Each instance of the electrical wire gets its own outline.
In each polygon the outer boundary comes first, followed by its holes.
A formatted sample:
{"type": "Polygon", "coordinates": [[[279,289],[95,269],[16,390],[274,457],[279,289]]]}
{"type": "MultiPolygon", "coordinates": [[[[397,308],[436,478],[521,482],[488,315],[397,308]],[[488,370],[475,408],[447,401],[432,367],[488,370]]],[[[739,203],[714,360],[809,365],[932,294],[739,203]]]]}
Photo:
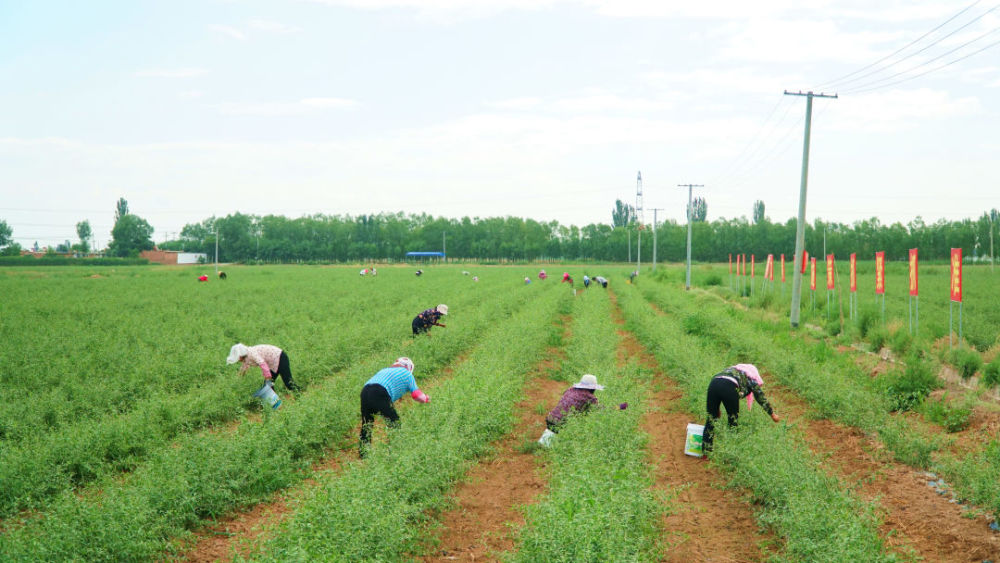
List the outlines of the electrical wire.
{"type": "Polygon", "coordinates": [[[886,66],[845,81],[844,79],[864,71],[898,54],[946,25],[977,4],[981,0],[977,0],[941,24],[890,54],[860,69],[836,79],[820,85],[817,89],[833,85],[843,86],[886,70],[930,48],[979,20],[998,8],[1000,4],[994,6],[982,14],[949,33],[917,51],[906,56],[886,66]]]}

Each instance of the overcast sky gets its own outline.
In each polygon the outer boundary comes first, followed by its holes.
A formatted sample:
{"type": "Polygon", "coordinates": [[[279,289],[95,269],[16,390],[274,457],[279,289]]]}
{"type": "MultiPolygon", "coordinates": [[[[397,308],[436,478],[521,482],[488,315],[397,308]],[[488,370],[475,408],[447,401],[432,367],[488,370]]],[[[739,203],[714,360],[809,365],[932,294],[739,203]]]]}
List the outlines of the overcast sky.
{"type": "Polygon", "coordinates": [[[75,2],[0,0],[0,214],[23,246],[76,242],[75,223],[88,219],[101,246],[107,244],[118,197],[155,227],[154,241],[173,239],[185,224],[234,213],[300,215],[401,212],[460,218],[511,215],[570,224],[609,223],[615,198],[636,204],[637,172],[642,172],[645,217],[683,221],[688,192],[677,184],[704,184],[693,191],[707,200],[708,220],[752,215],[753,201],[762,199],[773,221],[785,221],[797,214],[806,97],[783,95],[784,90],[838,93],[839,99],[814,98],[807,217],[849,223],[876,215],[884,223],[975,217],[1000,203],[1000,6],[996,2],[862,1],[481,0],[169,1],[75,2]]]}

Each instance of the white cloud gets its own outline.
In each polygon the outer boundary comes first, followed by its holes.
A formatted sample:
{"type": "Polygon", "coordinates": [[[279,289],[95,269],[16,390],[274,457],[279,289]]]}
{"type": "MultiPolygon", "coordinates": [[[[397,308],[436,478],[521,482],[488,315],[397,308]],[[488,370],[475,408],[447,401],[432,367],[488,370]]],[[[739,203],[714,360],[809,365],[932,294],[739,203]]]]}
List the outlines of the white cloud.
{"type": "Polygon", "coordinates": [[[325,97],[312,97],[293,102],[233,102],[221,104],[217,106],[222,113],[230,115],[258,116],[265,117],[299,115],[313,111],[333,109],[344,110],[354,109],[360,103],[352,99],[325,97]]]}
{"type": "Polygon", "coordinates": [[[202,68],[179,68],[175,69],[148,69],[135,72],[133,76],[140,77],[175,78],[187,78],[205,75],[208,71],[202,68]]]}
{"type": "Polygon", "coordinates": [[[219,24],[211,24],[207,27],[212,31],[235,39],[242,40],[247,39],[247,35],[243,32],[233,27],[219,24]]]}
{"type": "Polygon", "coordinates": [[[178,97],[181,99],[195,99],[200,97],[204,94],[199,90],[189,90],[185,91],[178,92],[178,97]]]}
{"type": "Polygon", "coordinates": [[[301,29],[297,27],[278,22],[256,19],[258,20],[252,20],[246,25],[249,29],[271,33],[286,34],[297,33],[301,31],[301,29]]]}
{"type": "Polygon", "coordinates": [[[502,100],[485,102],[484,105],[491,108],[513,110],[526,110],[538,107],[542,102],[541,98],[533,97],[519,97],[502,100]]]}

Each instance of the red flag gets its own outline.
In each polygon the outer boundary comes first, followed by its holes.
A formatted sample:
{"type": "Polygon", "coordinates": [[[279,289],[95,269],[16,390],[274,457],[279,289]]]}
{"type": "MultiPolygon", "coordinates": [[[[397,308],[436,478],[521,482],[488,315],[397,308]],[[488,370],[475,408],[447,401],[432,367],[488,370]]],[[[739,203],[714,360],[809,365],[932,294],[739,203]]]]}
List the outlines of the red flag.
{"type": "Polygon", "coordinates": [[[781,282],[784,283],[785,281],[785,256],[783,253],[780,255],[781,273],[781,282]]]}
{"type": "Polygon", "coordinates": [[[807,251],[803,250],[802,254],[801,271],[800,273],[804,274],[806,271],[806,265],[808,261],[809,256],[807,251]]]}
{"type": "Polygon", "coordinates": [[[884,251],[876,252],[875,261],[875,277],[876,275],[875,286],[876,294],[880,295],[884,295],[885,291],[885,260],[884,251]]]}
{"type": "Polygon", "coordinates": [[[952,301],[962,302],[962,248],[951,248],[950,271],[950,293],[952,301]]]}
{"type": "Polygon", "coordinates": [[[811,290],[815,291],[817,278],[816,275],[816,257],[811,257],[810,284],[811,290]]]}
{"type": "Polygon", "coordinates": [[[772,282],[774,281],[774,258],[773,254],[768,254],[765,269],[764,278],[772,282]]]}
{"type": "Polygon", "coordinates": [[[827,257],[827,266],[826,270],[827,278],[827,289],[831,290],[835,289],[835,276],[834,272],[835,262],[834,255],[830,253],[827,257]]]}
{"type": "Polygon", "coordinates": [[[857,266],[856,253],[850,253],[850,292],[857,292],[857,266]]]}
{"type": "Polygon", "coordinates": [[[755,257],[752,253],[751,256],[751,278],[755,278],[755,257]]]}
{"type": "Polygon", "coordinates": [[[918,296],[918,249],[914,248],[909,250],[909,290],[911,296],[918,296]]]}

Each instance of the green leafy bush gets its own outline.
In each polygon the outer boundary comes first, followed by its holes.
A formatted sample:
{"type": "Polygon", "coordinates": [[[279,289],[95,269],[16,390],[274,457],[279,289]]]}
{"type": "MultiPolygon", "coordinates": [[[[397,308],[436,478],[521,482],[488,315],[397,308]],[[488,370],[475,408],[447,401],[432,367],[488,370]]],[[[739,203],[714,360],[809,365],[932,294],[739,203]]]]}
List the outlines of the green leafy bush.
{"type": "Polygon", "coordinates": [[[889,397],[891,411],[905,411],[910,410],[923,401],[933,389],[940,388],[940,384],[929,363],[910,355],[905,368],[902,372],[894,371],[884,376],[886,392],[889,397]]]}
{"type": "Polygon", "coordinates": [[[931,399],[927,400],[921,405],[920,410],[927,419],[943,427],[949,432],[957,432],[963,430],[968,427],[970,418],[972,413],[972,408],[968,403],[958,406],[950,404],[947,399],[948,396],[947,391],[942,397],[935,399],[931,399]]]}
{"type": "Polygon", "coordinates": [[[987,364],[983,370],[981,382],[988,386],[995,386],[1000,385],[1000,354],[987,364]]]}
{"type": "Polygon", "coordinates": [[[963,379],[968,379],[973,375],[981,368],[983,363],[982,358],[979,353],[972,349],[964,346],[960,346],[953,349],[948,356],[949,363],[955,366],[963,379]]]}
{"type": "Polygon", "coordinates": [[[881,320],[880,315],[876,310],[869,308],[865,308],[859,312],[857,322],[860,334],[862,338],[866,338],[869,332],[875,327],[879,325],[881,320]]]}
{"type": "Polygon", "coordinates": [[[878,326],[880,327],[873,328],[868,331],[868,340],[870,345],[870,349],[874,352],[880,351],[885,345],[889,337],[888,332],[884,327],[878,326]]]}

